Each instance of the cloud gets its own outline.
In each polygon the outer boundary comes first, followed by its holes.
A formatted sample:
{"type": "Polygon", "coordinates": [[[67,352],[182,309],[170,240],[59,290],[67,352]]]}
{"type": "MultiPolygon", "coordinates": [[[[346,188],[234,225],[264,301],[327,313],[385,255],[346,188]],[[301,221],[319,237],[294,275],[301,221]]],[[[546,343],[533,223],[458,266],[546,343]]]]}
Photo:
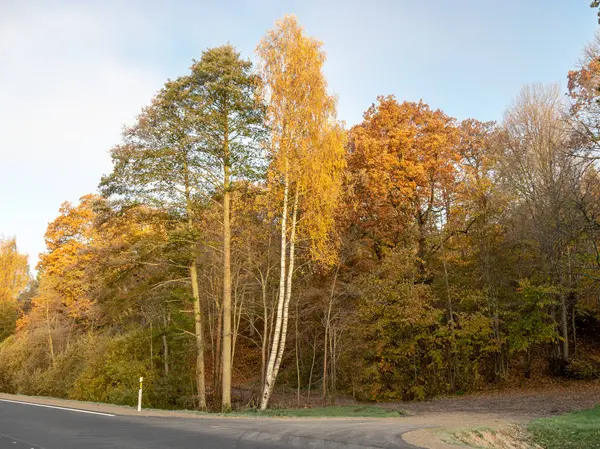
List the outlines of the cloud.
{"type": "Polygon", "coordinates": [[[56,216],[60,204],[65,200],[76,201],[81,195],[94,191],[101,175],[110,170],[109,149],[119,141],[122,125],[131,122],[141,108],[161,86],[164,77],[150,64],[142,64],[128,53],[128,37],[150,33],[150,26],[142,21],[113,21],[107,11],[78,7],[61,7],[29,4],[22,7],[0,6],[0,163],[3,169],[0,178],[0,233],[17,236],[20,250],[29,253],[31,261],[44,249],[43,240],[46,224],[56,216]]]}

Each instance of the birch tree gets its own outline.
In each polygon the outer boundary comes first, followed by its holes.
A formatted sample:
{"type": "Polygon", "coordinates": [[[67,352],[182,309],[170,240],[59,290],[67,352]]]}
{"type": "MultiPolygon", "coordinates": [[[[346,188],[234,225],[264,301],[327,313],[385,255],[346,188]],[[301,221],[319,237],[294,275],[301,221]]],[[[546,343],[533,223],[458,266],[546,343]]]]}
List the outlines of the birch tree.
{"type": "Polygon", "coordinates": [[[341,126],[336,122],[336,100],[327,93],[327,84],[322,71],[325,58],[321,43],[307,36],[294,17],[286,15],[262,40],[257,49],[267,105],[267,121],[270,131],[271,163],[268,176],[270,193],[277,196],[276,207],[281,236],[279,287],[275,325],[266,370],[260,408],[266,409],[274,387],[285,349],[297,244],[300,238],[310,242],[309,253],[312,259],[321,263],[330,263],[335,257],[335,239],[331,238],[334,221],[333,215],[341,192],[341,174],[344,167],[343,136],[341,126]]]}

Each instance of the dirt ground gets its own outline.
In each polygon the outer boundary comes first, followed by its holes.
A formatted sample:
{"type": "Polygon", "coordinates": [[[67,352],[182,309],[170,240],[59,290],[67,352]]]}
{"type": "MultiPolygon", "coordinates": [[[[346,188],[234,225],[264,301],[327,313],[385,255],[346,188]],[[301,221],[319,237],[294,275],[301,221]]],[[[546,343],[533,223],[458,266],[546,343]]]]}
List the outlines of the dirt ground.
{"type": "Polygon", "coordinates": [[[591,408],[600,402],[600,382],[564,382],[536,388],[515,388],[458,396],[442,397],[427,401],[419,402],[402,402],[389,405],[406,411],[410,414],[418,415],[427,413],[454,412],[487,413],[500,414],[504,416],[527,417],[531,418],[552,416],[578,410],[591,408]]]}
{"type": "Polygon", "coordinates": [[[405,419],[434,427],[407,433],[402,436],[404,440],[417,446],[432,449],[464,448],[464,445],[452,445],[447,442],[453,439],[448,437],[453,433],[467,433],[468,429],[480,428],[492,428],[498,430],[503,439],[490,443],[482,442],[481,447],[519,449],[532,447],[511,437],[518,433],[524,424],[534,418],[545,417],[567,413],[573,411],[591,408],[600,403],[600,382],[563,382],[534,388],[514,388],[468,395],[437,398],[429,401],[413,403],[395,403],[386,405],[403,410],[410,414],[405,419]]]}

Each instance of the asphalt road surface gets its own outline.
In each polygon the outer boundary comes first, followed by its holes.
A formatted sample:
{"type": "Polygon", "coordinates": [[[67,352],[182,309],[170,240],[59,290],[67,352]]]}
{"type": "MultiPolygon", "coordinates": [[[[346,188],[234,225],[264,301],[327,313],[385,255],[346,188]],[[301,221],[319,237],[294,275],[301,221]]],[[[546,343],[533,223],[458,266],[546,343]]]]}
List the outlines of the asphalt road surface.
{"type": "Polygon", "coordinates": [[[371,420],[351,419],[293,419],[183,418],[175,417],[124,416],[44,405],[37,405],[0,399],[0,449],[198,449],[238,449],[307,448],[316,449],[415,448],[401,439],[403,433],[420,427],[402,423],[402,419],[371,420]]]}

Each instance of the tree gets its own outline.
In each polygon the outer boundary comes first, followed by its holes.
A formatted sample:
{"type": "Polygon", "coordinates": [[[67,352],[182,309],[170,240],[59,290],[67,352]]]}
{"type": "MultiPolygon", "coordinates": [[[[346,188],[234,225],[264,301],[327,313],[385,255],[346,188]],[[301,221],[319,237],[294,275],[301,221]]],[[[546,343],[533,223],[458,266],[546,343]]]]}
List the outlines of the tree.
{"type": "Polygon", "coordinates": [[[15,238],[9,239],[0,238],[0,342],[13,333],[20,310],[18,302],[19,295],[24,291],[29,281],[29,272],[27,260],[27,256],[18,252],[17,246],[15,238]]]}
{"type": "Polygon", "coordinates": [[[200,207],[216,202],[222,205],[223,290],[222,307],[222,406],[225,411],[231,408],[231,194],[236,181],[252,179],[259,174],[261,167],[259,147],[263,122],[263,111],[255,93],[259,83],[259,78],[251,73],[251,62],[242,59],[232,46],[226,45],[205,51],[200,60],[194,63],[189,75],[168,82],[150,107],[146,108],[138,120],[138,124],[126,132],[124,145],[113,150],[115,169],[112,176],[103,181],[108,193],[124,194],[131,201],[145,201],[177,216],[186,224],[190,251],[190,263],[189,268],[195,307],[198,354],[198,387],[200,407],[205,408],[204,389],[203,353],[204,349],[197,263],[200,207]]]}
{"type": "Polygon", "coordinates": [[[65,201],[61,206],[58,217],[49,224],[45,234],[46,252],[42,253],[37,266],[39,282],[39,286],[36,296],[32,298],[32,312],[20,320],[21,325],[33,328],[39,327],[44,328],[47,335],[48,350],[52,363],[55,362],[58,349],[55,340],[55,333],[59,330],[63,330],[65,346],[68,346],[74,330],[78,327],[86,327],[92,324],[96,316],[96,303],[90,294],[91,286],[90,280],[86,275],[86,268],[92,261],[94,256],[89,250],[95,235],[94,223],[95,217],[94,205],[100,199],[94,195],[84,195],[77,206],[65,201]]]}
{"type": "Polygon", "coordinates": [[[502,321],[501,292],[503,284],[510,275],[506,272],[512,268],[506,261],[510,256],[503,246],[505,235],[505,211],[510,198],[500,182],[498,174],[500,152],[497,145],[498,127],[494,122],[482,122],[472,119],[461,122],[458,150],[461,156],[460,165],[460,178],[457,186],[455,202],[453,206],[453,219],[458,222],[453,229],[463,229],[468,231],[456,234],[451,244],[455,247],[455,270],[461,273],[461,279],[455,279],[454,283],[463,284],[462,288],[474,290],[482,295],[484,300],[481,309],[486,312],[491,321],[495,351],[494,374],[498,377],[505,377],[506,371],[505,344],[501,327],[502,321]]]}
{"type": "Polygon", "coordinates": [[[328,95],[326,82],[322,72],[325,57],[319,42],[306,36],[294,17],[286,15],[262,40],[257,48],[267,104],[267,123],[271,132],[270,147],[269,187],[272,195],[277,195],[278,216],[281,229],[281,243],[279,292],[275,325],[261,398],[261,410],[266,408],[276,380],[285,348],[297,239],[302,236],[310,240],[310,254],[314,260],[327,263],[334,259],[335,249],[331,235],[333,224],[333,213],[337,207],[341,189],[341,174],[344,167],[343,150],[343,136],[340,125],[335,120],[335,99],[328,95]]]}
{"type": "Polygon", "coordinates": [[[54,221],[49,224],[45,237],[47,252],[40,255],[38,270],[44,279],[44,288],[49,289],[57,294],[66,310],[67,315],[75,322],[79,320],[86,320],[93,311],[93,302],[89,295],[89,284],[85,278],[85,268],[92,258],[92,254],[87,250],[94,237],[94,221],[95,217],[94,204],[100,199],[94,195],[85,195],[80,200],[80,204],[75,206],[68,202],[63,203],[60,208],[60,214],[54,221]]]}
{"type": "Polygon", "coordinates": [[[401,244],[407,244],[416,237],[422,275],[425,275],[425,262],[430,250],[428,240],[439,209],[446,206],[444,197],[455,181],[457,174],[456,165],[460,157],[457,151],[458,132],[453,120],[439,110],[432,110],[424,102],[399,104],[393,96],[384,97],[380,96],[377,104],[372,105],[365,113],[363,122],[352,129],[350,135],[349,166],[353,176],[352,185],[356,210],[354,220],[368,239],[373,242],[373,250],[380,259],[385,248],[394,248],[401,244]]]}
{"type": "Polygon", "coordinates": [[[257,70],[230,45],[207,49],[183,76],[168,80],[112,150],[114,168],[100,183],[103,196],[85,195],[77,204],[64,203],[45,233],[47,250],[40,256],[37,281],[28,283],[26,257],[18,253],[14,239],[0,239],[0,391],[129,404],[137,402],[137,376],[144,375],[144,406],[231,410],[233,378],[239,386],[235,402],[274,406],[277,386],[294,387],[297,405],[312,405],[319,395],[325,405],[335,403],[337,392],[374,400],[422,398],[483,388],[489,382],[552,374],[576,378],[600,378],[600,366],[593,356],[598,351],[600,256],[600,35],[588,46],[579,65],[569,73],[569,96],[561,96],[557,87],[525,86],[499,124],[468,119],[460,122],[428,104],[380,96],[348,133],[336,119],[336,99],[329,94],[323,71],[325,59],[322,44],[304,33],[294,17],[284,17],[257,47],[257,70]]]}
{"type": "Polygon", "coordinates": [[[358,336],[355,348],[355,357],[361,370],[356,373],[360,380],[359,392],[362,397],[372,400],[383,399],[424,399],[439,382],[441,375],[448,365],[443,360],[442,340],[447,336],[441,325],[442,312],[434,307],[435,297],[431,286],[420,281],[419,264],[412,250],[401,249],[391,252],[371,273],[363,275],[358,282],[361,297],[356,314],[357,321],[354,332],[358,336]]]}
{"type": "Polygon", "coordinates": [[[232,282],[231,277],[231,222],[232,218],[231,195],[237,181],[256,178],[259,174],[262,164],[259,144],[262,137],[263,109],[257,98],[256,92],[259,86],[259,78],[252,73],[252,65],[250,61],[241,59],[240,55],[230,44],[205,51],[200,60],[192,66],[192,73],[186,80],[191,102],[190,105],[196,116],[192,126],[197,133],[196,144],[204,159],[205,178],[222,198],[222,210],[223,232],[222,240],[223,254],[223,286],[222,311],[223,315],[222,376],[222,410],[231,410],[232,340],[231,315],[232,282]]]}
{"type": "Polygon", "coordinates": [[[558,86],[533,85],[524,87],[511,108],[507,110],[504,121],[505,137],[503,143],[502,174],[515,196],[512,213],[520,219],[521,235],[531,238],[538,246],[542,264],[538,272],[542,281],[558,288],[560,314],[559,323],[561,339],[560,356],[562,363],[568,362],[570,355],[569,346],[567,290],[573,288],[568,269],[568,257],[569,247],[578,237],[580,226],[578,222],[579,217],[575,205],[581,189],[581,180],[587,165],[571,151],[571,138],[570,129],[564,118],[564,108],[558,86]]]}
{"type": "Polygon", "coordinates": [[[578,147],[572,149],[580,156],[593,159],[597,158],[600,146],[600,34],[597,34],[592,42],[587,45],[576,70],[569,71],[568,78],[568,94],[570,101],[570,122],[572,129],[579,138],[578,147]]]}
{"type": "MultiPolygon", "coordinates": [[[[120,199],[128,203],[141,202],[164,211],[179,224],[180,231],[172,234],[172,238],[187,247],[187,268],[191,286],[194,314],[194,332],[196,344],[196,376],[198,403],[200,409],[206,409],[205,367],[204,358],[205,349],[202,310],[199,285],[197,256],[199,241],[197,230],[201,201],[206,195],[204,179],[205,173],[205,159],[195,143],[193,131],[195,115],[188,93],[187,78],[169,81],[154,99],[151,105],[143,110],[134,126],[125,130],[123,138],[125,142],[111,151],[114,166],[112,173],[101,180],[101,188],[105,196],[120,199]]],[[[169,261],[163,261],[167,266],[169,261]]]]}

